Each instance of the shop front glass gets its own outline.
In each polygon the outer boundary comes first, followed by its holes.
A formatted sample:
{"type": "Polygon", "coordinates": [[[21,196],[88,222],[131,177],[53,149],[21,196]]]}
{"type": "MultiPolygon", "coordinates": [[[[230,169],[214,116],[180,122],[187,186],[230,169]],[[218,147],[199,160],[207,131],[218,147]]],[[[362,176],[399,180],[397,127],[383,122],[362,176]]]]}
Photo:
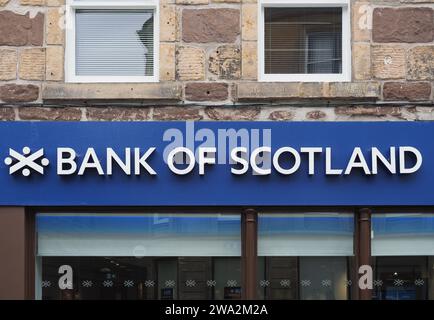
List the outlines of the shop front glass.
{"type": "Polygon", "coordinates": [[[374,292],[373,299],[382,300],[434,300],[434,215],[425,213],[418,214],[414,213],[389,213],[387,214],[373,214],[372,219],[372,253],[374,265],[374,292]]]}
{"type": "Polygon", "coordinates": [[[350,280],[350,260],[353,254],[354,216],[349,213],[306,213],[300,214],[292,213],[268,214],[259,214],[258,223],[258,254],[259,258],[258,271],[258,296],[262,299],[339,300],[350,299],[350,290],[352,284],[350,280]]]}
{"type": "Polygon", "coordinates": [[[241,299],[241,223],[239,214],[195,214],[36,214],[37,243],[37,297],[44,299],[162,299],[166,300],[183,299],[241,299]],[[65,270],[62,266],[71,267],[73,276],[72,288],[62,290],[58,287],[65,270]]]}
{"type": "MultiPolygon", "coordinates": [[[[44,299],[240,299],[242,291],[241,278],[241,214],[184,214],[109,214],[41,213],[36,215],[37,249],[36,298],[44,299]],[[65,266],[72,270],[72,288],[60,289],[59,285],[65,272],[65,266]]],[[[322,213],[261,213],[258,217],[258,253],[257,294],[259,299],[351,299],[352,283],[349,276],[355,272],[352,268],[354,225],[353,213],[322,213]]],[[[434,214],[396,213],[372,214],[372,223],[373,299],[394,300],[434,300],[434,214]]]]}

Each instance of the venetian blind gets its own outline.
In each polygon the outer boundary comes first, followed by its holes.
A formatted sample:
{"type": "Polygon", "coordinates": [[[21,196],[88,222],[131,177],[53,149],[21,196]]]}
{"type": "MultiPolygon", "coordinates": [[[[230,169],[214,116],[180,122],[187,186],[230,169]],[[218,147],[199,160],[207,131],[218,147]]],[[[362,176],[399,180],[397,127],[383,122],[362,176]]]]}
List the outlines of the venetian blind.
{"type": "Polygon", "coordinates": [[[76,10],[76,75],[81,76],[152,76],[154,72],[154,10],[147,9],[133,10],[86,10],[76,10]]]}
{"type": "Polygon", "coordinates": [[[282,8],[265,8],[264,40],[265,74],[337,74],[342,73],[342,8],[282,8]]]}

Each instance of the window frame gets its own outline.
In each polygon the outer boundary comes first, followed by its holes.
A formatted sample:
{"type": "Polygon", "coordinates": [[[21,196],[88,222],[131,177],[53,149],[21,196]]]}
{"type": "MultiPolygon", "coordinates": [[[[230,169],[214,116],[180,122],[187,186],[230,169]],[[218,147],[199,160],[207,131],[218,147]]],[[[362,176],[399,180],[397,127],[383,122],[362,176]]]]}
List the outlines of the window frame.
{"type": "Polygon", "coordinates": [[[263,82],[351,82],[351,69],[352,65],[351,56],[351,25],[350,0],[264,0],[260,0],[258,4],[258,81],[263,82]],[[265,17],[264,10],[271,7],[294,8],[308,7],[315,8],[338,7],[342,8],[342,73],[338,74],[310,74],[306,73],[294,74],[287,74],[283,73],[275,74],[265,74],[265,56],[264,49],[265,35],[264,31],[265,27],[265,17]]]}
{"type": "Polygon", "coordinates": [[[108,83],[112,82],[123,83],[136,83],[159,82],[159,0],[127,0],[123,1],[103,0],[91,0],[87,1],[71,0],[67,0],[65,11],[65,21],[66,25],[65,36],[65,82],[70,83],[108,83]],[[75,57],[76,32],[75,23],[75,16],[78,9],[141,9],[150,9],[154,10],[154,72],[153,76],[80,76],[76,74],[75,57]]]}

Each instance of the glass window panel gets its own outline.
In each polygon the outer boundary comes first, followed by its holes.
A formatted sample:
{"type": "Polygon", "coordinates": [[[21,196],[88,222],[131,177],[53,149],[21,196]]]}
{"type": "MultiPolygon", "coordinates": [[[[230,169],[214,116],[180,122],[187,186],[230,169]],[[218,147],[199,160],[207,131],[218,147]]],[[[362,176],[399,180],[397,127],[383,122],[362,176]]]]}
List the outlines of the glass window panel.
{"type": "Polygon", "coordinates": [[[164,300],[187,299],[237,299],[241,298],[240,215],[221,214],[46,214],[41,213],[36,216],[38,247],[37,269],[38,279],[37,296],[46,299],[160,299],[164,300]],[[73,274],[73,289],[59,289],[59,268],[65,265],[71,266],[73,274]]]}
{"type": "Polygon", "coordinates": [[[215,258],[214,261],[214,280],[216,281],[214,293],[214,299],[220,300],[224,299],[228,299],[232,300],[241,299],[241,269],[240,260],[237,258],[215,258]]]}
{"type": "Polygon", "coordinates": [[[338,74],[342,73],[342,8],[265,8],[264,40],[265,74],[338,74]]]}
{"type": "Polygon", "coordinates": [[[431,257],[405,256],[391,256],[383,257],[374,258],[375,279],[374,284],[373,299],[378,300],[420,300],[433,299],[432,284],[432,271],[431,257]]]}
{"type": "Polygon", "coordinates": [[[260,299],[273,300],[345,300],[350,298],[351,283],[349,280],[349,257],[260,257],[258,261],[258,296],[260,299]]]}
{"type": "Polygon", "coordinates": [[[39,256],[237,256],[241,256],[240,229],[240,215],[194,214],[68,214],[38,214],[36,218],[39,256]]]}
{"type": "Polygon", "coordinates": [[[434,214],[420,214],[392,213],[390,214],[372,214],[372,256],[434,256],[434,214]]]}
{"type": "Polygon", "coordinates": [[[42,271],[38,289],[43,300],[89,300],[104,299],[115,300],[127,299],[138,300],[156,299],[165,300],[196,300],[221,299],[232,300],[241,298],[241,259],[232,257],[94,257],[42,257],[41,267],[42,271]],[[73,272],[73,289],[60,289],[58,283],[62,274],[59,274],[59,266],[70,265],[73,272]]]}
{"type": "Polygon", "coordinates": [[[78,9],[75,16],[76,58],[76,76],[152,76],[154,72],[154,10],[149,9],[131,10],[113,10],[78,9]]]}
{"type": "Polygon", "coordinates": [[[374,282],[374,299],[383,300],[419,300],[434,299],[434,265],[433,261],[434,251],[434,215],[427,213],[390,213],[386,214],[372,214],[372,253],[374,260],[375,277],[374,282]]]}
{"type": "Polygon", "coordinates": [[[347,281],[348,277],[347,272],[347,259],[344,257],[300,257],[300,278],[305,284],[308,280],[310,285],[302,285],[300,288],[300,299],[305,300],[346,300],[348,297],[348,290],[347,281]]]}
{"type": "Polygon", "coordinates": [[[158,287],[158,299],[163,300],[177,300],[177,285],[178,281],[177,270],[177,263],[176,259],[158,259],[157,262],[158,287]],[[173,281],[173,285],[168,285],[168,280],[169,282],[173,281]]]}
{"type": "Polygon", "coordinates": [[[259,292],[258,298],[262,299],[273,300],[289,300],[298,299],[299,286],[298,271],[298,258],[294,257],[259,257],[258,273],[259,286],[258,284],[259,292]]]}
{"type": "Polygon", "coordinates": [[[258,255],[263,256],[349,256],[353,255],[353,244],[354,222],[353,214],[335,213],[320,213],[284,214],[259,214],[258,231],[259,235],[258,242],[258,255]]]}
{"type": "Polygon", "coordinates": [[[428,257],[428,272],[430,280],[429,279],[428,290],[428,297],[430,300],[434,300],[434,257],[432,256],[430,257],[428,257]]]}
{"type": "Polygon", "coordinates": [[[353,255],[354,217],[352,213],[302,213],[298,214],[284,213],[260,214],[258,221],[258,250],[260,256],[258,260],[258,295],[261,299],[294,300],[299,299],[304,300],[317,299],[342,300],[349,299],[350,286],[349,277],[349,257],[353,255]]]}

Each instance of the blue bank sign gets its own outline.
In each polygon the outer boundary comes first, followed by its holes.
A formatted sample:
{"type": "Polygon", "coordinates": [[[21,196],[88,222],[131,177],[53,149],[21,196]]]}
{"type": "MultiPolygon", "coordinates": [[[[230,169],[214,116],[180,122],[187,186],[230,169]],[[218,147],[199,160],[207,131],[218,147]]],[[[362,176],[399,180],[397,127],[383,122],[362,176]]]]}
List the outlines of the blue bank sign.
{"type": "Polygon", "coordinates": [[[5,122],[0,124],[0,187],[0,205],[81,206],[286,206],[403,205],[434,205],[434,123],[378,122],[331,122],[327,123],[287,122],[113,122],[5,122]]]}

